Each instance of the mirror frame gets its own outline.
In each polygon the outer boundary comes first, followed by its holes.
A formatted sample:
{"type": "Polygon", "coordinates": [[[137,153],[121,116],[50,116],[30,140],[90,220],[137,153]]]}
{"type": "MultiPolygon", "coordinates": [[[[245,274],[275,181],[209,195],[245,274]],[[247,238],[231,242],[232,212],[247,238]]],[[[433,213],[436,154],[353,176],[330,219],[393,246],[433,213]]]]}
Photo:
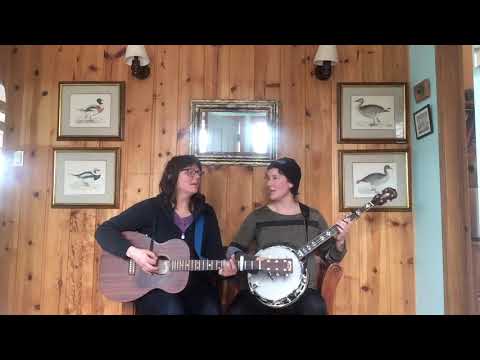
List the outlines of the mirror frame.
{"type": "Polygon", "coordinates": [[[265,166],[277,158],[278,140],[279,108],[279,102],[276,100],[191,100],[191,107],[190,146],[190,154],[198,157],[202,164],[209,165],[222,165],[220,164],[233,165],[265,166]],[[267,111],[267,123],[270,124],[272,131],[272,145],[267,154],[258,154],[235,152],[199,153],[198,149],[199,141],[199,135],[201,114],[205,112],[223,112],[267,111]]]}

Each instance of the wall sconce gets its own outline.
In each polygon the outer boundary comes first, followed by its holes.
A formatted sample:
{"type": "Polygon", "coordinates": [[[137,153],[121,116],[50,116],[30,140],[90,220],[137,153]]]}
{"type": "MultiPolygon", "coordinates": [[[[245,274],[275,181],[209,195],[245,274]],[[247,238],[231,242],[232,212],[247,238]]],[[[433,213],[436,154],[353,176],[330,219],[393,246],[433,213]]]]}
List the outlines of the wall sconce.
{"type": "Polygon", "coordinates": [[[150,60],[144,46],[142,45],[128,45],[126,51],[125,56],[125,60],[127,64],[131,66],[132,75],[136,78],[141,80],[145,79],[149,76],[150,72],[150,68],[149,66],[150,60]]]}
{"type": "Polygon", "coordinates": [[[332,72],[332,68],[338,61],[337,51],[335,45],[320,45],[317,51],[314,59],[315,71],[315,75],[317,79],[322,80],[328,80],[330,77],[332,72]]]}
{"type": "Polygon", "coordinates": [[[473,68],[480,67],[480,45],[473,45],[473,68]]]}

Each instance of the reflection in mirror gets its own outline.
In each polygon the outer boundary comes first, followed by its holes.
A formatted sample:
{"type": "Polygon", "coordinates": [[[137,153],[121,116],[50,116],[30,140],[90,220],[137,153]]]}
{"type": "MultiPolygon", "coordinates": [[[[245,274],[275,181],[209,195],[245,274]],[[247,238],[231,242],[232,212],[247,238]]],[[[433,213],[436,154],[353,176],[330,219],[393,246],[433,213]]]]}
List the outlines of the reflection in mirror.
{"type": "Polygon", "coordinates": [[[270,127],[268,123],[267,112],[224,112],[212,111],[212,112],[202,112],[199,139],[199,149],[200,153],[230,152],[244,152],[266,154],[271,145],[271,140],[270,127]]]}
{"type": "Polygon", "coordinates": [[[193,100],[192,105],[192,120],[191,153],[197,156],[205,163],[219,163],[260,165],[276,158],[277,108],[276,101],[249,101],[193,100]]]}

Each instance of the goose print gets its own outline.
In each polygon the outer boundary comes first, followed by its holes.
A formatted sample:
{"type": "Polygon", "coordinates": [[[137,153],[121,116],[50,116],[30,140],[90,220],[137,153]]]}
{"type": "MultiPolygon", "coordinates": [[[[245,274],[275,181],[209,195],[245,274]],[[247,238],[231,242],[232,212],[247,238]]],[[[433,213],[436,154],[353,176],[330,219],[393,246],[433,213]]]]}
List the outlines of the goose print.
{"type": "Polygon", "coordinates": [[[394,96],[352,96],[352,129],[394,129],[394,96]]]}
{"type": "Polygon", "coordinates": [[[354,197],[360,198],[369,197],[381,192],[382,189],[389,186],[395,188],[397,187],[396,178],[396,164],[392,163],[383,164],[381,163],[353,163],[354,189],[354,197]]]}

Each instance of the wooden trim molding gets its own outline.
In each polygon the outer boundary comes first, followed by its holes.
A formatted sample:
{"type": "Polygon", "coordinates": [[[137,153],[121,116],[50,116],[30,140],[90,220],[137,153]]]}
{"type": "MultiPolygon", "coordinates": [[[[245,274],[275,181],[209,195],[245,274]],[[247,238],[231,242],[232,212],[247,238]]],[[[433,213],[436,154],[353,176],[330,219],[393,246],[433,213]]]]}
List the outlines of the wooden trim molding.
{"type": "Polygon", "coordinates": [[[463,81],[463,66],[462,47],[457,45],[438,45],[436,49],[437,90],[439,134],[443,234],[445,309],[445,314],[472,314],[474,307],[473,275],[470,226],[467,222],[470,217],[469,210],[468,177],[465,141],[466,127],[464,114],[463,81]]]}

